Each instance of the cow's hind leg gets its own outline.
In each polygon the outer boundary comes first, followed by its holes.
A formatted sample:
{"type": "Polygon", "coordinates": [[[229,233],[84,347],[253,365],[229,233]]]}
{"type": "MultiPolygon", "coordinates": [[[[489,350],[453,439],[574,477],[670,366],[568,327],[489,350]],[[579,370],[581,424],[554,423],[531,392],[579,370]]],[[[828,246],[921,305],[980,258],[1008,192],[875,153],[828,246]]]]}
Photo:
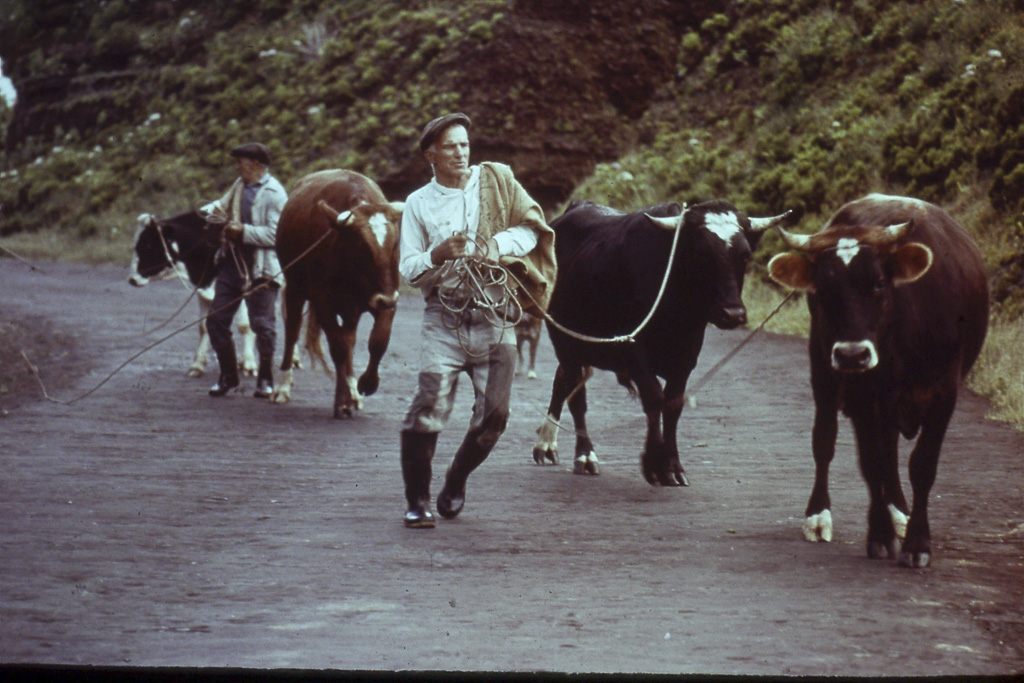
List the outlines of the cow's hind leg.
{"type": "Polygon", "coordinates": [[[529,364],[527,375],[528,379],[536,379],[537,375],[535,369],[535,365],[538,347],[539,345],[539,332],[531,335],[528,340],[529,364]]]}
{"type": "Polygon", "coordinates": [[[561,363],[556,370],[552,384],[552,392],[547,415],[537,430],[538,438],[533,449],[533,458],[537,464],[544,464],[545,460],[549,461],[553,464],[558,464],[557,443],[557,436],[564,403],[583,375],[583,369],[579,367],[573,368],[569,373],[561,363]],[[575,382],[571,377],[576,377],[575,382]]]}
{"type": "Polygon", "coordinates": [[[206,324],[206,320],[209,313],[212,300],[212,287],[205,290],[198,290],[197,295],[200,315],[198,327],[199,341],[193,360],[188,372],[188,377],[200,377],[204,375],[210,344],[206,324]]]}
{"type": "Polygon", "coordinates": [[[289,402],[294,380],[295,352],[303,317],[302,312],[305,301],[296,287],[287,287],[284,291],[282,306],[285,336],[282,360],[280,368],[281,374],[271,396],[271,401],[275,403],[289,402]]]}
{"type": "Polygon", "coordinates": [[[242,357],[239,370],[242,376],[250,377],[256,374],[257,366],[255,349],[256,337],[250,323],[247,302],[242,300],[235,317],[235,323],[242,339],[242,357]]]}
{"type": "Polygon", "coordinates": [[[910,457],[909,466],[911,484],[913,492],[913,505],[904,540],[898,560],[898,565],[919,568],[929,566],[931,557],[930,532],[927,510],[929,494],[936,476],[941,446],[956,403],[955,388],[952,393],[935,399],[926,413],[920,436],[910,457]]]}
{"type": "Polygon", "coordinates": [[[587,366],[581,374],[568,377],[571,388],[567,401],[573,419],[576,438],[573,474],[584,474],[599,475],[599,462],[587,429],[586,422],[587,403],[586,398],[586,383],[593,373],[593,369],[587,366]]]}

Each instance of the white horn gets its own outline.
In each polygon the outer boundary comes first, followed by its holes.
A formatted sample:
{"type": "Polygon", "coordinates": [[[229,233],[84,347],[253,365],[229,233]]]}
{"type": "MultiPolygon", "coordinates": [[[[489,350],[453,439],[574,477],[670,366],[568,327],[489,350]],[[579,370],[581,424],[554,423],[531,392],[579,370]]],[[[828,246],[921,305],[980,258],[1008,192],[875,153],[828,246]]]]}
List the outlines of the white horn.
{"type": "Polygon", "coordinates": [[[350,210],[346,210],[339,213],[336,220],[337,225],[341,226],[345,226],[351,220],[353,215],[350,210]]]}
{"type": "Polygon", "coordinates": [[[811,235],[791,233],[777,225],[776,228],[784,242],[789,248],[797,250],[805,250],[807,247],[811,238],[811,235]]]}
{"type": "Polygon", "coordinates": [[[906,222],[887,226],[884,230],[884,234],[886,238],[890,243],[895,242],[907,236],[911,229],[912,221],[908,221],[906,222]]]}
{"type": "Polygon", "coordinates": [[[781,214],[773,217],[759,218],[749,218],[752,232],[757,233],[763,232],[788,218],[793,212],[791,209],[781,214]]]}
{"type": "Polygon", "coordinates": [[[655,225],[660,228],[673,231],[678,229],[682,225],[683,217],[685,214],[685,209],[679,216],[671,217],[656,217],[646,213],[644,215],[655,225]]]}

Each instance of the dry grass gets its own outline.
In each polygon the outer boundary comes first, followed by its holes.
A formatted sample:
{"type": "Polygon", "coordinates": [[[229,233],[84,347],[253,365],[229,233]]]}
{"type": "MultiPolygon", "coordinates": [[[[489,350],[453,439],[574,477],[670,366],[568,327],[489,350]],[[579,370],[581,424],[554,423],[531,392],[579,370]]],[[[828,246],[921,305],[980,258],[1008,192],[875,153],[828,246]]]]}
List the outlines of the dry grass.
{"type": "Polygon", "coordinates": [[[985,345],[967,380],[968,389],[991,400],[992,406],[990,418],[1009,422],[1024,431],[1024,320],[1019,319],[1007,321],[995,319],[991,323],[985,345]]]}

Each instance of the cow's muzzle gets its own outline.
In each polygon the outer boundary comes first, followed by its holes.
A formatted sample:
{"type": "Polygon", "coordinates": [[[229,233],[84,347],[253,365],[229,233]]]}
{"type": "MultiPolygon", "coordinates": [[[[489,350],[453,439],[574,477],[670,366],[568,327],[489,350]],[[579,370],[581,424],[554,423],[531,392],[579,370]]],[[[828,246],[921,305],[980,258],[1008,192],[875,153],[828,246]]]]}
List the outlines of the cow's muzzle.
{"type": "Polygon", "coordinates": [[[747,312],[744,306],[729,306],[720,308],[712,318],[711,323],[720,329],[727,330],[733,329],[747,323],[747,312]]]}
{"type": "Polygon", "coordinates": [[[369,306],[370,310],[378,313],[396,308],[399,295],[398,291],[395,294],[390,296],[382,294],[376,294],[372,296],[369,301],[369,306]]]}
{"type": "Polygon", "coordinates": [[[852,373],[863,372],[873,369],[878,363],[878,355],[874,344],[870,341],[858,341],[856,342],[838,342],[834,344],[832,351],[832,366],[835,371],[852,373]]]}

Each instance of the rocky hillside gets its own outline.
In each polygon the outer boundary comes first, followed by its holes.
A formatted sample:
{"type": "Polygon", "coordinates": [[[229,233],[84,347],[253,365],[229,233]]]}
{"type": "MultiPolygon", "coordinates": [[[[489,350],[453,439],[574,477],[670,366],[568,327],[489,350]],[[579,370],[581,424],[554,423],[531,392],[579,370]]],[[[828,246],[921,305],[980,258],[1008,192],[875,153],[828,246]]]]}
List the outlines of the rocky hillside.
{"type": "MultiPolygon", "coordinates": [[[[279,161],[277,171],[287,182],[313,169],[334,166],[353,168],[375,177],[389,195],[399,199],[424,182],[428,173],[414,146],[419,131],[428,119],[457,108],[473,117],[475,157],[511,162],[528,188],[549,209],[564,201],[600,160],[613,160],[636,144],[635,124],[661,87],[675,76],[680,34],[698,28],[715,3],[516,0],[345,2],[220,2],[95,0],[66,3],[19,0],[4,23],[0,52],[20,94],[7,131],[5,165],[14,171],[40,157],[62,176],[51,188],[22,186],[22,192],[2,196],[8,219],[2,233],[39,228],[41,209],[87,169],[109,166],[116,192],[95,188],[107,198],[89,203],[103,213],[126,188],[124,175],[155,186],[162,173],[151,161],[183,169],[195,188],[179,199],[179,208],[223,178],[227,149],[241,139],[260,139],[270,145],[279,161]],[[95,151],[88,160],[56,165],[53,149],[95,151]]],[[[144,203],[161,187],[128,189],[144,203]]]]}

